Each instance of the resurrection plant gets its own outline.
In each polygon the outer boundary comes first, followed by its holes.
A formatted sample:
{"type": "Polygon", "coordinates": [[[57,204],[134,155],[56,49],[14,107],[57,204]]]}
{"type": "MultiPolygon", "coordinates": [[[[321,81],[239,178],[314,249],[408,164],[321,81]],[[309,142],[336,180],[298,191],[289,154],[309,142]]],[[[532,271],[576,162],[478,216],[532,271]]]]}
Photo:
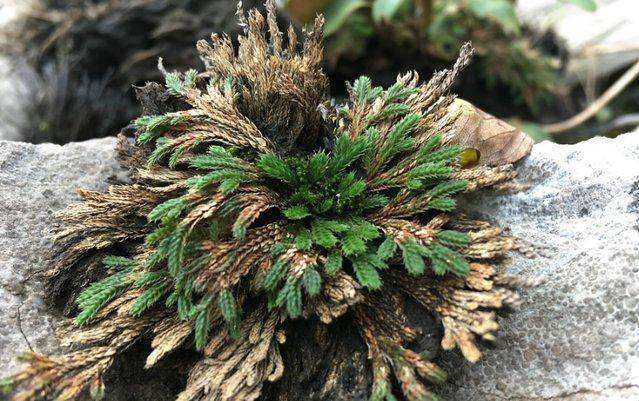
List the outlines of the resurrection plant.
{"type": "MultiPolygon", "coordinates": [[[[273,2],[267,2],[267,14],[237,10],[243,30],[237,50],[227,36],[212,35],[211,41],[199,41],[197,47],[206,67],[204,71],[165,72],[166,87],[151,83],[139,91],[145,113],[124,131],[136,133],[134,142],[121,135],[119,150],[124,165],[131,169],[131,183],[112,186],[107,193],[80,191],[84,201],[69,208],[62,216],[65,226],[57,233],[58,255],[46,274],[46,297],[75,319],[64,340],[73,350],[58,357],[27,354],[27,368],[2,382],[15,401],[74,400],[88,395],[99,399],[105,394],[103,378],[116,359],[135,343],[149,339],[152,350],[146,357],[146,368],[154,367],[170,354],[194,349],[200,357],[191,363],[188,380],[176,400],[256,400],[287,373],[285,353],[294,323],[304,320],[326,328],[344,321],[353,326],[367,351],[368,396],[373,400],[436,400],[430,384],[445,381],[446,374],[422,352],[410,346],[423,330],[410,324],[409,302],[437,318],[443,327],[442,349],[459,348],[466,359],[476,361],[482,356],[476,341],[495,339],[497,309],[518,303],[512,288],[518,279],[497,273],[498,260],[512,247],[512,241],[488,223],[467,219],[457,211],[455,195],[511,180],[515,174],[511,165],[491,167],[477,163],[478,152],[457,145],[448,89],[473,52],[467,44],[452,70],[437,73],[422,85],[415,73],[402,74],[390,88],[373,87],[366,76],[350,85],[347,103],[335,107],[327,97],[328,82],[321,70],[323,17],[319,16],[300,42],[291,27],[285,39],[277,27],[273,2]]],[[[336,380],[332,378],[321,384],[325,395],[336,380]]]]}

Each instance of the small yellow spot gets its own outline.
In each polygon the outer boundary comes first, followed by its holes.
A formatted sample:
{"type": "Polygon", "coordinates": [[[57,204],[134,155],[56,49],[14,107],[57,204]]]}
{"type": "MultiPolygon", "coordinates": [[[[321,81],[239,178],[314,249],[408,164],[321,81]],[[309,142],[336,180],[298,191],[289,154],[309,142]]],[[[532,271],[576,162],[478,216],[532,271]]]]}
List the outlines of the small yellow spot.
{"type": "Polygon", "coordinates": [[[468,148],[461,152],[460,157],[460,162],[462,167],[472,167],[478,163],[481,156],[479,150],[471,148],[468,148]]]}

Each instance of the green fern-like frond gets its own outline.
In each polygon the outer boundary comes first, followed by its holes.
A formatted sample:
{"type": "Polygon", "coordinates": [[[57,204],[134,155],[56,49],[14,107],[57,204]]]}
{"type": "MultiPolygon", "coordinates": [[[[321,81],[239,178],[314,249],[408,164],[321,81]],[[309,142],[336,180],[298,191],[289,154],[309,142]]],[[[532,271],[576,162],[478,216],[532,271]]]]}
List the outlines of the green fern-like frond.
{"type": "Polygon", "coordinates": [[[420,84],[413,74],[398,77],[389,89],[376,86],[365,76],[349,85],[349,99],[333,109],[327,106],[328,83],[321,70],[321,17],[299,46],[293,29],[286,43],[277,29],[273,2],[268,1],[266,18],[255,11],[240,20],[246,31],[237,50],[227,38],[218,35],[197,45],[206,66],[205,72],[164,72],[166,83],[151,106],[154,114],[136,119],[137,141],[121,143],[121,153],[131,170],[131,183],[112,187],[108,193],[82,192],[87,200],[65,215],[69,226],[59,233],[60,259],[47,273],[52,296],[81,293],[70,306],[77,325],[71,339],[80,343],[78,351],[51,361],[32,354],[29,369],[6,383],[26,387],[17,400],[80,399],[85,392],[103,394],[103,374],[134,342],[149,339],[153,350],[145,362],[149,368],[171,352],[190,349],[198,353],[180,400],[256,401],[265,383],[279,379],[288,365],[279,350],[307,334],[289,336],[296,319],[308,319],[308,326],[330,324],[339,317],[352,327],[369,357],[373,376],[359,372],[369,382],[374,400],[393,400],[401,395],[408,401],[436,399],[424,381],[438,383],[444,375],[436,365],[407,348],[421,332],[411,324],[406,306],[409,300],[439,319],[444,329],[444,348],[459,347],[466,358],[474,362],[480,355],[475,338],[491,339],[498,325],[491,310],[517,299],[496,277],[495,260],[506,252],[510,243],[486,223],[469,220],[456,212],[457,195],[513,178],[511,167],[465,167],[447,110],[454,98],[446,93],[457,71],[467,63],[470,50],[465,47],[453,71],[438,73],[430,83],[420,84]]]}

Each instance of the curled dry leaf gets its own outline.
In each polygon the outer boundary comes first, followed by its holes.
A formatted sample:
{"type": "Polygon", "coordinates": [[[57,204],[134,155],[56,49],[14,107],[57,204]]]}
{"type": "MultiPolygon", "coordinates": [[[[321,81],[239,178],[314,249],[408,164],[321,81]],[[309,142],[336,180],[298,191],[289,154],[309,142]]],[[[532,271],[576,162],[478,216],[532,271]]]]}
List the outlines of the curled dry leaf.
{"type": "Polygon", "coordinates": [[[530,153],[533,143],[532,138],[522,131],[512,126],[504,121],[485,112],[466,101],[461,99],[456,99],[449,107],[449,112],[452,117],[454,127],[452,136],[447,139],[452,143],[475,149],[480,152],[479,165],[497,166],[514,163],[530,153]]]}

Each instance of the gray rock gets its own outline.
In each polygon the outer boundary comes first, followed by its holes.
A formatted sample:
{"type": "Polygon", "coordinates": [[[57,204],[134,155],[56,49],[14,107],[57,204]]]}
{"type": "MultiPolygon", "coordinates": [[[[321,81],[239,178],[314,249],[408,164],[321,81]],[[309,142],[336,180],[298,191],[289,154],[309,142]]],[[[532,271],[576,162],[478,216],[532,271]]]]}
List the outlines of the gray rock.
{"type": "Polygon", "coordinates": [[[636,61],[639,56],[639,3],[635,0],[596,0],[597,8],[594,12],[586,11],[568,1],[548,0],[517,0],[517,12],[520,19],[540,35],[549,31],[553,32],[565,47],[568,53],[568,62],[566,68],[566,79],[572,84],[592,78],[605,77],[625,66],[636,61]]]}
{"type": "Polygon", "coordinates": [[[509,270],[528,278],[543,278],[545,283],[525,293],[521,309],[504,318],[501,333],[494,349],[487,350],[485,359],[472,367],[455,356],[447,360],[448,370],[456,373],[452,384],[445,389],[449,400],[519,400],[639,400],[639,131],[613,139],[597,138],[572,146],[543,143],[535,145],[531,154],[518,168],[521,182],[533,184],[529,190],[508,196],[486,193],[465,207],[473,214],[496,222],[503,227],[509,227],[514,235],[542,248],[536,259],[514,256],[509,270]]]}
{"type": "Polygon", "coordinates": [[[32,277],[46,265],[46,255],[52,246],[48,238],[55,221],[54,214],[78,198],[75,190],[80,187],[91,189],[107,189],[107,179],[121,172],[113,150],[115,145],[115,138],[107,138],[62,146],[50,144],[34,145],[24,143],[0,141],[0,369],[2,376],[17,369],[16,356],[30,349],[45,353],[54,352],[57,348],[57,342],[53,333],[56,320],[46,309],[41,298],[41,283],[32,277]]]}
{"type": "MultiPolygon", "coordinates": [[[[521,181],[532,184],[530,190],[510,195],[499,195],[487,192],[466,206],[470,213],[493,220],[540,248],[542,255],[533,260],[514,254],[510,270],[529,278],[542,277],[546,283],[525,293],[523,308],[502,318],[503,329],[493,349],[487,350],[485,359],[474,365],[463,362],[457,352],[446,353],[444,363],[453,376],[450,384],[438,390],[450,401],[537,400],[586,401],[639,400],[639,136],[639,132],[613,139],[598,138],[573,146],[542,143],[535,146],[532,153],[518,168],[521,181]]],[[[15,371],[14,355],[28,349],[27,340],[37,351],[50,352],[57,350],[53,328],[56,321],[43,305],[39,296],[40,284],[30,277],[47,263],[43,256],[51,246],[46,236],[54,222],[53,214],[75,199],[74,188],[105,188],[107,178],[119,172],[113,153],[114,139],[103,139],[63,146],[0,142],[0,204],[4,213],[0,217],[0,363],[3,373],[15,371]]]]}

